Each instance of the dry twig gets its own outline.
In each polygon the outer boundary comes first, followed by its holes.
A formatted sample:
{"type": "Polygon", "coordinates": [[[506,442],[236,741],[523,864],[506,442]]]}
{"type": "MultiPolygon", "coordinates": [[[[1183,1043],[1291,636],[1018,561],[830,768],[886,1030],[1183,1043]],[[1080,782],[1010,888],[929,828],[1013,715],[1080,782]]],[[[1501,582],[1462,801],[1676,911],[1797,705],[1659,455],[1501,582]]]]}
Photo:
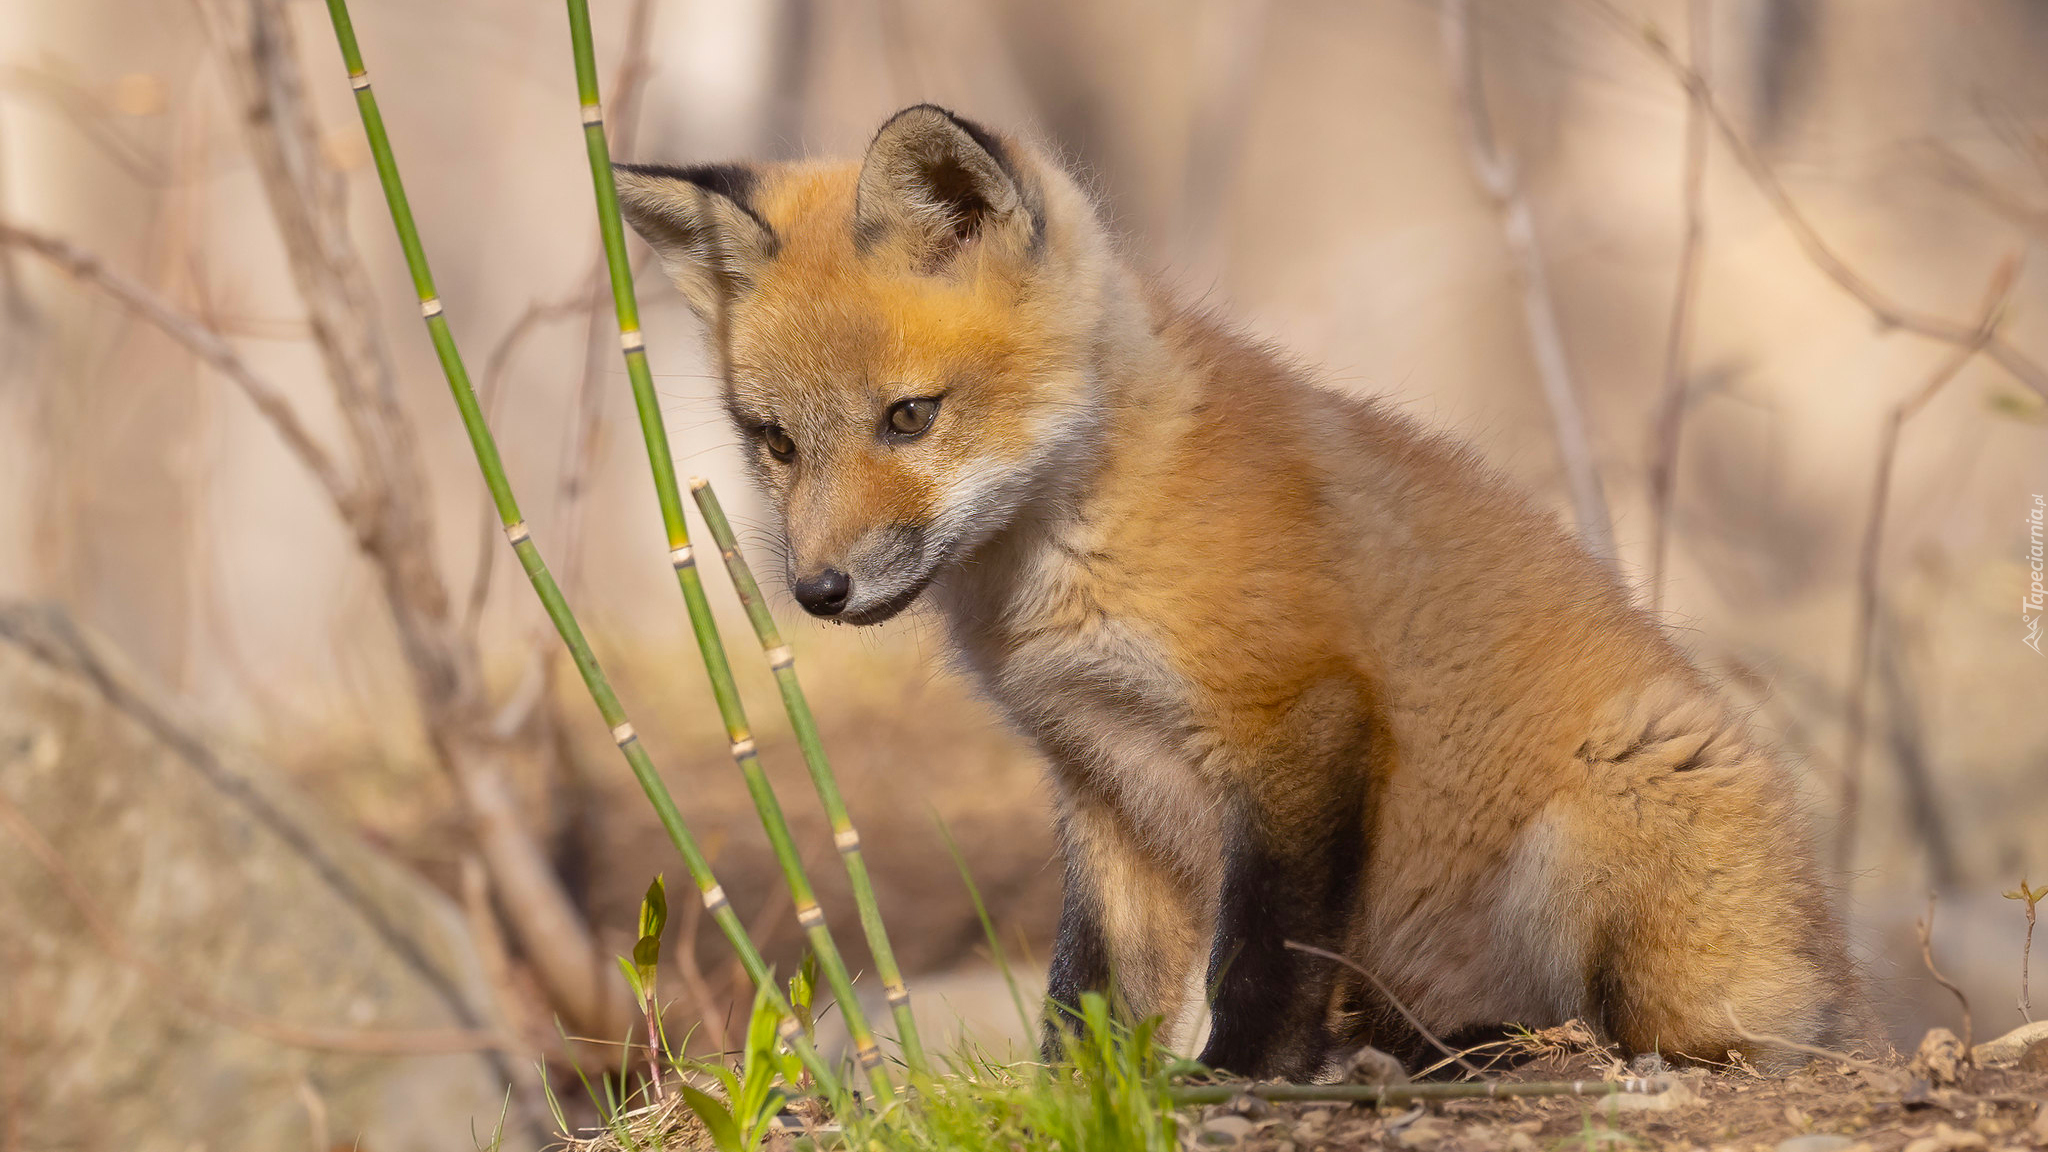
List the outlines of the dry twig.
{"type": "Polygon", "coordinates": [[[1501,214],[1505,238],[1517,265],[1528,334],[1583,543],[1596,559],[1611,569],[1617,561],[1611,518],[1588,436],[1577,388],[1571,373],[1528,198],[1514,162],[1497,141],[1486,103],[1468,0],[1440,0],[1441,32],[1464,132],[1466,149],[1475,177],[1501,214]]]}
{"type": "Polygon", "coordinates": [[[1682,61],[1661,34],[1620,10],[1611,0],[1584,0],[1671,71],[1710,118],[1725,146],[1785,223],[1809,261],[1841,289],[1866,307],[1881,328],[1905,331],[1934,341],[1959,346],[1975,346],[2029,389],[2048,400],[2048,369],[1995,334],[1980,344],[1977,328],[1920,312],[1901,306],[1848,264],[1821,235],[1792,198],[1771,167],[1740,132],[1716,100],[1706,78],[1682,61]]]}
{"type": "MultiPolygon", "coordinates": [[[[586,324],[582,372],[576,394],[576,415],[564,446],[563,465],[557,484],[559,520],[562,544],[559,579],[565,595],[574,596],[580,584],[588,490],[595,461],[602,442],[606,366],[617,351],[605,254],[601,248],[595,255],[583,287],[586,324]]],[[[628,155],[633,150],[646,83],[651,73],[650,32],[655,0],[636,0],[628,19],[627,55],[621,62],[607,123],[612,155],[628,155]]],[[[536,648],[553,651],[553,637],[537,633],[536,648]]]]}
{"type": "MultiPolygon", "coordinates": [[[[725,1025],[725,1011],[711,989],[697,954],[697,936],[703,909],[701,900],[684,900],[679,914],[673,961],[713,1051],[722,1053],[727,1051],[728,1037],[725,1025]]],[[[716,859],[716,845],[707,845],[707,859],[716,859]]]]}
{"type": "Polygon", "coordinates": [[[1939,971],[1931,955],[1931,942],[1937,896],[1930,894],[1926,916],[1916,924],[1923,963],[1932,978],[1957,998],[1963,1017],[1962,1058],[1965,1063],[1975,1063],[1972,1053],[1973,1019],[1969,1001],[1962,990],[1939,971]]]}
{"type": "MultiPolygon", "coordinates": [[[[552,301],[533,300],[513,321],[488,356],[476,391],[487,420],[495,421],[509,369],[518,351],[529,337],[548,324],[584,314],[588,309],[589,286],[583,284],[567,297],[552,301]]],[[[489,492],[480,494],[477,551],[463,617],[463,631],[474,642],[488,594],[496,556],[501,547],[502,531],[489,492]]]]}
{"type": "Polygon", "coordinates": [[[1761,1045],[1837,1062],[1863,1071],[1890,1074],[1894,1071],[1874,1062],[1771,1034],[1752,1032],[1745,1027],[1737,1016],[1732,1002],[1724,1002],[1724,1010],[1738,1038],[1748,1043],[1761,1045]]]}
{"type": "Polygon", "coordinates": [[[178,309],[145,285],[107,267],[96,255],[59,238],[10,223],[0,222],[0,244],[32,252],[72,277],[96,287],[124,305],[233,382],[280,435],[294,455],[322,487],[354,531],[355,489],[334,459],[307,429],[279,387],[255,372],[217,332],[178,309]]]}
{"type": "Polygon", "coordinates": [[[2015,226],[2037,237],[2048,238],[2048,209],[2031,203],[1994,178],[1946,143],[1934,142],[1929,146],[1949,180],[2015,226]]]}
{"type": "Polygon", "coordinates": [[[367,270],[349,232],[341,181],[324,163],[283,0],[197,0],[210,36],[226,63],[249,147],[360,469],[354,522],[359,549],[375,570],[412,679],[430,747],[453,780],[508,925],[555,1006],[590,1031],[607,1032],[627,1011],[625,988],[604,963],[593,935],[514,801],[506,777],[517,758],[546,753],[500,741],[492,731],[480,655],[462,629],[437,564],[425,469],[414,426],[400,404],[390,349],[377,318],[367,270]]]}
{"type": "MultiPolygon", "coordinates": [[[[1708,116],[1698,96],[1688,93],[1682,190],[1685,223],[1677,273],[1677,283],[1667,337],[1663,390],[1655,416],[1650,476],[1652,554],[1649,592],[1653,612],[1660,607],[1664,587],[1683,423],[1689,402],[1687,369],[1705,236],[1704,194],[1709,138],[1708,116]]],[[[1690,69],[1704,76],[1710,68],[1711,0],[1688,0],[1690,69]]]]}
{"type": "Polygon", "coordinates": [[[1427,1041],[1473,1076],[1485,1079],[1486,1073],[1465,1059],[1462,1053],[1451,1048],[1433,1032],[1426,1027],[1377,975],[1360,963],[1339,953],[1290,940],[1284,942],[1285,947],[1336,962],[1351,969],[1366,979],[1385,1000],[1427,1041]]]}
{"type": "Polygon", "coordinates": [[[2012,256],[2000,265],[1988,286],[1973,339],[1956,347],[1912,395],[1891,408],[1881,439],[1872,498],[1859,553],[1857,576],[1857,606],[1842,762],[1841,829],[1837,841],[1837,866],[1848,867],[1853,854],[1860,803],[1862,763],[1868,739],[1869,684],[1879,603],[1883,521],[1886,517],[1900,438],[1905,423],[1922,410],[1994,338],[2019,272],[2019,256],[2012,256]]]}
{"type": "Polygon", "coordinates": [[[2032,888],[2023,876],[2018,888],[2003,894],[2005,898],[2024,901],[2024,910],[2027,925],[2023,943],[2021,980],[2018,1008],[2025,1022],[2032,1024],[2029,979],[2031,945],[2038,916],[2038,906],[2044,899],[2048,899],[2048,885],[2037,890],[2032,888]]]}

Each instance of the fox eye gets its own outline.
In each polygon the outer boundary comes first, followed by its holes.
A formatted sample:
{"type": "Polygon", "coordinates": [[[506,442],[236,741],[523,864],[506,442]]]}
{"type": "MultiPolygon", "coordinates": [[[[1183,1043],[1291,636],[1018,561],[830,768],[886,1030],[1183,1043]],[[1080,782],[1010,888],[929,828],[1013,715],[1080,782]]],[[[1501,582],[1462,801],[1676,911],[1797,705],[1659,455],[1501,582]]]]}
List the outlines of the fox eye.
{"type": "Polygon", "coordinates": [[[911,438],[921,435],[930,428],[935,419],[940,403],[938,398],[920,398],[901,401],[893,405],[888,411],[886,419],[886,430],[896,437],[911,438]]]}
{"type": "Polygon", "coordinates": [[[794,458],[796,451],[796,446],[792,439],[780,425],[766,424],[760,428],[759,435],[770,453],[777,459],[786,462],[794,458]]]}

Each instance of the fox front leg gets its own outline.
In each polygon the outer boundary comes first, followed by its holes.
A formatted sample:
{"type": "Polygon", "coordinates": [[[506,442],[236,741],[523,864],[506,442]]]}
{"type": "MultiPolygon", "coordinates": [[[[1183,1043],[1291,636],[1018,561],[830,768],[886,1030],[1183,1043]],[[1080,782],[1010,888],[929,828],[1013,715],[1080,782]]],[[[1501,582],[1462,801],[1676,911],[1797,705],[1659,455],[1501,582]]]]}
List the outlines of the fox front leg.
{"type": "Polygon", "coordinates": [[[1071,858],[1067,867],[1057,934],[1048,976],[1047,997],[1041,1044],[1043,1058],[1049,1063],[1064,1059],[1066,1038],[1080,1031],[1082,998],[1090,992],[1109,993],[1110,965],[1099,906],[1087,879],[1079,875],[1071,858]]]}
{"type": "Polygon", "coordinates": [[[1330,1034],[1329,1016],[1341,966],[1332,960],[1288,947],[1291,942],[1339,952],[1347,948],[1369,850],[1374,753],[1385,743],[1375,738],[1369,695],[1355,683],[1341,677],[1309,687],[1270,731],[1262,755],[1244,765],[1226,805],[1222,873],[1208,973],[1213,1028],[1200,1060],[1208,1066],[1255,1078],[1304,1078],[1316,1074],[1340,1038],[1330,1034]]]}
{"type": "Polygon", "coordinates": [[[1337,1040],[1328,1032],[1327,1015],[1339,967],[1334,961],[1287,946],[1292,942],[1334,951],[1343,949],[1366,851],[1358,805],[1351,804],[1348,812],[1334,811],[1315,829],[1275,829],[1250,810],[1240,814],[1228,844],[1208,980],[1213,993],[1211,1034],[1200,1059],[1207,1066],[1258,1079],[1304,1079],[1318,1072],[1337,1040]]]}
{"type": "Polygon", "coordinates": [[[1065,1037],[1079,1031],[1082,997],[1092,992],[1108,996],[1116,1019],[1128,1024],[1155,1014],[1164,1016],[1168,1035],[1181,1015],[1183,991],[1200,955],[1200,935],[1187,885],[1135,837],[1102,797],[1086,789],[1074,789],[1061,797],[1060,834],[1066,862],[1062,910],[1048,981],[1048,1004],[1043,1039],[1044,1057],[1050,1062],[1064,1057],[1065,1037]]]}

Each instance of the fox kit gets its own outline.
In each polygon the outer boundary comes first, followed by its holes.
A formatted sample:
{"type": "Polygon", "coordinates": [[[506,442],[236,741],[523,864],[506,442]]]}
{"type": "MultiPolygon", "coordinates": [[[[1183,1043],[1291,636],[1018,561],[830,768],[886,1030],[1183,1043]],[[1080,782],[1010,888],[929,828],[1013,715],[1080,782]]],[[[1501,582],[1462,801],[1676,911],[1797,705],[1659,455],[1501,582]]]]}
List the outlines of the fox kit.
{"type": "Polygon", "coordinates": [[[1283,357],[1171,299],[1127,266],[1078,183],[1043,152],[927,104],[884,123],[860,162],[617,168],[622,208],[706,326],[732,422],[784,532],[792,594],[810,614],[855,624],[881,623],[923,599],[942,615],[961,663],[1047,758],[1066,870],[1046,1045],[1057,1051],[1059,1008],[1100,990],[1126,1015],[1186,1023],[1206,989],[1212,1020],[1203,1062],[1251,1077],[1312,1078],[1364,1043],[1411,1053],[1416,1038],[1394,1001],[1437,1036],[1509,1022],[1540,1028],[1580,1016],[1630,1051],[1715,1059],[1745,1048],[1734,1025],[1821,1045],[1860,1035],[1861,1007],[1786,771],[1610,574],[1472,452],[1376,404],[1324,390],[1283,357]]]}

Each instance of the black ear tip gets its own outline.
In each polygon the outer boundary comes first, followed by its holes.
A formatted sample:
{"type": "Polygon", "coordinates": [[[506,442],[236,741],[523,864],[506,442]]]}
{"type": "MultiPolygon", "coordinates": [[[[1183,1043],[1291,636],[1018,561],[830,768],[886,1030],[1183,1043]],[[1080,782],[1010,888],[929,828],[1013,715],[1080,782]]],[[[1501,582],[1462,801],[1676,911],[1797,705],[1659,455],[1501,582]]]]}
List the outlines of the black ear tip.
{"type": "Polygon", "coordinates": [[[936,116],[957,122],[961,119],[949,109],[933,103],[923,102],[903,108],[888,118],[881,127],[885,129],[907,118],[926,118],[936,116]]]}
{"type": "Polygon", "coordinates": [[[906,120],[920,120],[928,122],[935,118],[943,120],[965,133],[979,145],[993,154],[1001,155],[1001,147],[993,133],[978,123],[937,104],[926,102],[907,107],[897,112],[881,125],[876,134],[877,139],[906,120]]]}
{"type": "Polygon", "coordinates": [[[707,164],[684,166],[653,164],[613,163],[614,174],[628,174],[645,180],[684,183],[726,198],[751,212],[753,195],[759,183],[758,173],[754,168],[740,164],[707,164]]]}

